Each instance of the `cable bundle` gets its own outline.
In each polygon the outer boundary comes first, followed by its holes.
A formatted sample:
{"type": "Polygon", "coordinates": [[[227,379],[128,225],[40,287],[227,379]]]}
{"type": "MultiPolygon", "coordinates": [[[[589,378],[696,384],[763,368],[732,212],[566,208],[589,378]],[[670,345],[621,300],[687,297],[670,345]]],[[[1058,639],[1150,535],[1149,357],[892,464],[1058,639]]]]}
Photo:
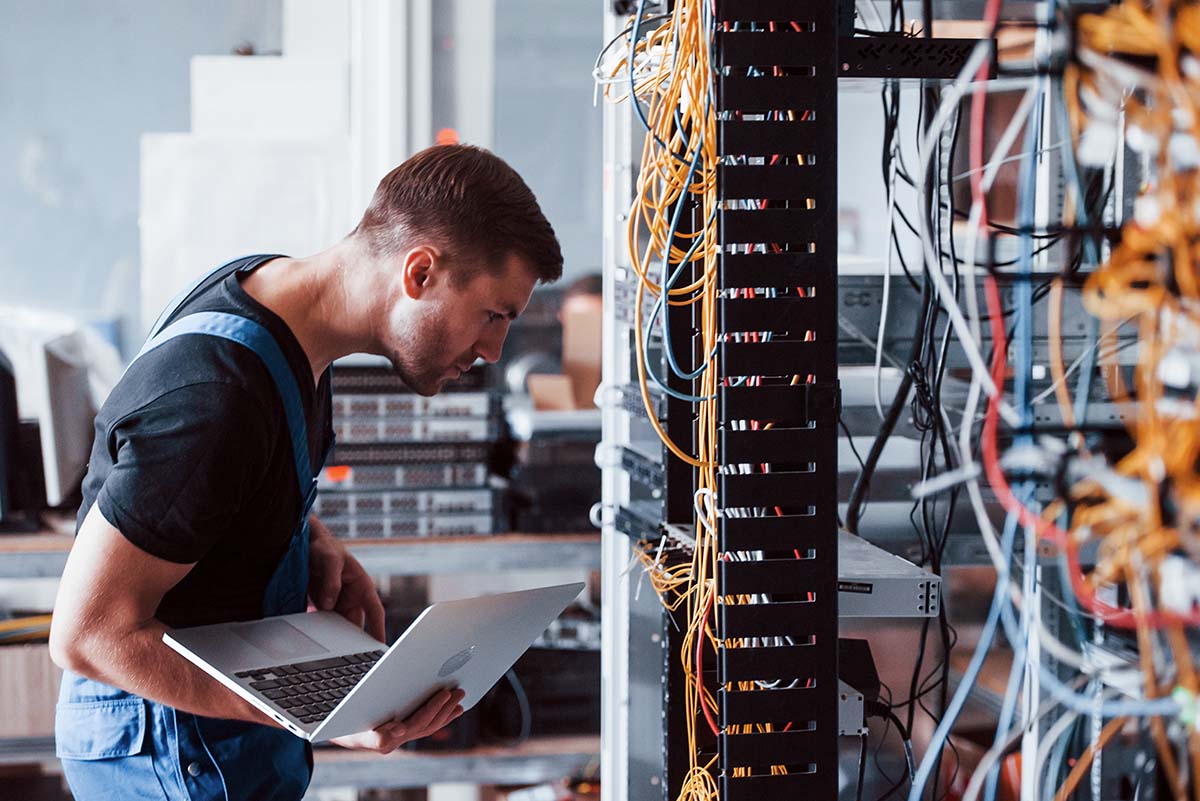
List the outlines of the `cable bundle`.
{"type": "Polygon", "coordinates": [[[18,617],[0,621],[0,644],[11,644],[42,641],[48,638],[51,616],[47,614],[18,617]]]}
{"type": "MultiPolygon", "coordinates": [[[[1121,140],[1146,156],[1151,169],[1118,244],[1084,283],[1084,305],[1100,319],[1079,359],[1067,370],[1062,344],[1062,302],[1066,273],[1053,280],[1048,311],[1052,388],[1035,399],[1032,395],[1033,342],[1032,243],[1039,204],[1035,160],[1027,158],[1020,176],[1017,227],[1021,248],[1016,272],[1002,275],[1013,282],[1013,323],[1009,329],[994,265],[989,263],[984,292],[992,347],[991,366],[981,370],[977,360],[961,428],[959,481],[964,480],[999,576],[979,646],[920,766],[909,798],[917,801],[998,629],[1002,626],[1014,650],[1014,665],[995,743],[963,797],[996,796],[995,762],[1052,710],[1067,709],[1038,743],[1033,786],[1048,793],[1055,785],[1084,718],[1094,720],[1090,741],[1059,787],[1056,801],[1070,799],[1102,750],[1135,719],[1148,719],[1163,773],[1176,798],[1184,798],[1200,756],[1194,720],[1197,676],[1185,629],[1200,622],[1189,592],[1178,610],[1163,608],[1171,593],[1162,581],[1164,567],[1184,556],[1195,560],[1195,530],[1187,511],[1196,480],[1199,370],[1191,381],[1190,361],[1200,354],[1196,293],[1196,110],[1195,62],[1185,43],[1197,37],[1195,6],[1125,3],[1099,15],[1081,15],[1077,21],[1078,47],[1061,80],[1035,76],[1001,140],[1005,152],[1023,124],[1027,154],[1042,152],[1041,137],[1057,127],[1084,151],[1092,164],[1110,165],[1121,140]],[[1102,693],[1104,676],[1119,666],[1088,647],[1087,623],[1135,630],[1143,699],[1124,700],[1102,693]],[[1097,358],[1111,398],[1124,405],[1132,452],[1109,455],[1104,441],[1089,435],[1088,415],[1097,358]],[[984,510],[971,438],[978,402],[987,396],[979,449],[987,481],[1009,515],[999,540],[984,510]],[[1027,698],[1020,726],[1007,730],[1017,716],[1027,653],[1036,641],[1041,650],[1035,679],[1054,701],[1034,714],[1027,698]],[[1050,393],[1056,397],[1070,443],[1037,436],[1032,405],[1050,393]],[[1117,330],[1123,323],[1136,326],[1140,351],[1132,389],[1126,387],[1117,360],[1117,330]],[[1073,592],[1059,600],[1038,575],[1037,539],[1051,543],[1060,554],[1062,585],[1073,592]],[[1048,630],[1032,597],[1056,602],[1072,623],[1072,646],[1048,630]],[[1063,684],[1051,666],[1054,661],[1081,672],[1090,685],[1087,694],[1063,684]],[[1040,509],[1036,501],[1038,478],[1062,488],[1059,499],[1040,509]],[[1116,586],[1128,591],[1129,605],[1098,597],[1116,586]],[[1013,547],[1018,527],[1026,529],[1025,557],[1018,559],[1013,547]],[[1002,420],[1011,427],[1012,444],[1002,455],[999,441],[1002,420]],[[1096,568],[1084,574],[1083,551],[1096,552],[1096,568]],[[1073,399],[1067,375],[1080,364],[1078,388],[1073,399]],[[1025,573],[1021,586],[1009,582],[1015,565],[1025,573]],[[1003,392],[1011,376],[1011,401],[1003,392]]],[[[989,85],[975,75],[971,120],[972,205],[967,234],[989,239],[988,192],[998,161],[983,164],[983,134],[989,85]]],[[[1090,263],[1102,261],[1101,210],[1090,203],[1073,149],[1062,149],[1068,193],[1062,230],[1084,234],[1082,246],[1090,263]]],[[[939,273],[930,272],[968,356],[981,353],[979,315],[971,296],[965,319],[939,273]]],[[[951,118],[970,77],[966,69],[939,108],[934,134],[951,118]]],[[[987,5],[993,26],[1000,9],[995,0],[987,5]]],[[[932,239],[922,230],[927,259],[933,252],[932,239]]],[[[976,247],[972,239],[967,259],[973,270],[976,247]]],[[[1093,795],[1101,774],[1093,773],[1093,795]]]]}
{"type": "MultiPolygon", "coordinates": [[[[625,49],[612,68],[601,65],[612,44],[597,58],[597,78],[611,97],[615,86],[624,86],[627,93],[612,100],[631,100],[636,114],[647,130],[628,227],[628,250],[638,282],[634,314],[639,385],[651,424],[671,454],[697,469],[697,497],[711,498],[716,489],[716,372],[715,368],[717,277],[715,120],[713,106],[710,4],[701,0],[682,0],[642,39],[647,21],[644,0],[623,35],[625,49]],[[651,382],[667,394],[696,404],[698,453],[689,453],[672,440],[658,422],[648,391],[651,382]],[[683,343],[673,343],[666,310],[690,307],[700,339],[700,360],[696,366],[682,366],[675,351],[683,343]],[[658,375],[649,354],[655,326],[659,329],[666,363],[676,377],[696,388],[694,395],[671,387],[668,378],[658,375]],[[648,327],[644,325],[643,309],[648,295],[654,300],[648,327]]],[[[715,506],[697,501],[696,542],[690,566],[667,571],[643,550],[640,555],[668,609],[681,609],[688,622],[681,653],[687,686],[685,702],[691,764],[679,798],[700,800],[716,798],[717,788],[711,770],[716,758],[701,765],[696,745],[696,725],[702,713],[715,732],[714,702],[699,680],[705,639],[715,642],[707,621],[714,602],[716,557],[715,506]]]]}
{"type": "MultiPolygon", "coordinates": [[[[941,719],[919,766],[910,769],[909,801],[922,801],[931,782],[937,798],[938,760],[988,652],[1003,630],[1015,655],[994,744],[970,784],[965,798],[996,798],[998,761],[1028,734],[1039,730],[1033,784],[1044,798],[1069,799],[1090,770],[1098,793],[1097,758],[1136,721],[1148,719],[1163,773],[1178,799],[1191,784],[1198,794],[1200,689],[1186,629],[1200,623],[1199,588],[1185,589],[1200,554],[1200,295],[1197,170],[1200,165],[1200,5],[1157,0],[1148,6],[1134,1],[1076,18],[1073,56],[1065,68],[1042,51],[1039,69],[1016,78],[988,79],[989,40],[982,40],[952,85],[924,95],[916,171],[903,163],[896,87],[885,88],[884,173],[891,241],[922,306],[910,356],[901,363],[901,387],[886,410],[877,381],[875,401],[883,423],[851,496],[845,525],[856,531],[884,445],[908,405],[922,438],[922,482],[915,491],[914,521],[930,566],[939,571],[958,491],[964,489],[999,577],[979,643],[953,698],[946,697],[948,667],[941,663],[924,677],[918,660],[908,701],[885,705],[886,718],[908,705],[908,725],[923,696],[942,688],[941,719]],[[1103,625],[1136,634],[1143,698],[1122,698],[1103,685],[1119,664],[1090,646],[1103,625]],[[1129,221],[1118,232],[1104,226],[1121,215],[1112,165],[1123,142],[1140,154],[1150,169],[1129,221]],[[1086,266],[1082,300],[1096,319],[1082,349],[1068,366],[1063,339],[1064,296],[1086,266]],[[1092,421],[1097,367],[1110,399],[1124,405],[1132,451],[1116,453],[1092,421]],[[961,348],[972,378],[957,427],[941,399],[950,345],[961,348]],[[999,223],[988,199],[1002,164],[1020,160],[1016,221],[999,223]],[[1015,90],[1025,94],[985,157],[989,92],[1015,90]],[[1046,299],[1051,386],[1035,393],[1034,319],[1046,299]],[[1039,157],[1054,150],[1061,160],[1066,193],[1063,206],[1048,213],[1039,157]],[[920,271],[905,265],[893,221],[898,217],[921,243],[920,271]],[[951,175],[959,126],[969,131],[969,172],[951,175]],[[915,189],[921,208],[911,222],[896,197],[899,179],[915,189]],[[985,507],[985,483],[1009,515],[997,533],[985,507]],[[1070,624],[1066,633],[1050,630],[1040,604],[1056,604],[1070,624]],[[1123,375],[1117,353],[1136,344],[1140,356],[1131,382],[1123,375]],[[1061,559],[1058,574],[1042,569],[1038,541],[1048,543],[1061,559]],[[953,183],[970,180],[970,213],[955,210],[953,183]],[[1053,396],[1063,425],[1047,425],[1034,408],[1053,396]],[[998,263],[993,256],[1000,236],[1018,244],[1017,258],[998,263]],[[957,214],[966,221],[961,254],[949,229],[957,214]],[[1021,699],[1030,680],[1051,697],[1021,699]],[[1059,666],[1083,674],[1074,684],[1059,679],[1059,666]],[[1058,271],[1034,285],[1035,268],[1047,273],[1058,258],[1058,271]],[[931,499],[948,489],[950,501],[940,512],[931,499]],[[1011,299],[1001,300],[1000,282],[1012,284],[1011,299]],[[1020,136],[1023,154],[1009,157],[1020,136]],[[1135,342],[1120,329],[1136,327],[1135,342]]],[[[712,768],[695,754],[701,716],[716,733],[715,703],[700,681],[705,656],[717,643],[707,621],[717,604],[744,605],[771,600],[763,596],[715,596],[718,560],[761,560],[763,552],[718,552],[716,518],[784,515],[783,509],[730,509],[717,502],[718,478],[723,474],[770,472],[771,464],[717,464],[716,354],[719,343],[769,341],[771,332],[717,332],[718,301],[777,296],[792,289],[717,289],[717,188],[710,3],[677,1],[669,14],[646,18],[644,1],[630,24],[597,58],[596,77],[610,99],[630,101],[647,132],[626,236],[637,283],[634,321],[639,384],[650,422],[671,454],[696,469],[696,540],[688,561],[664,541],[639,543],[638,558],[665,605],[688,621],[682,650],[691,763],[681,798],[710,800],[717,793],[712,768]],[[650,386],[696,409],[695,453],[668,438],[650,403],[650,386]],[[690,314],[697,344],[673,342],[667,312],[690,314]]],[[[989,0],[984,15],[993,36],[1002,15],[1001,0],[989,0]]],[[[1051,0],[1040,42],[1064,20],[1051,0]]],[[[770,428],[758,420],[725,420],[727,431],[770,428]]],[[[725,734],[770,731],[768,723],[725,728],[725,734]]],[[[883,321],[874,345],[877,370],[885,359],[883,321]]],[[[766,200],[738,200],[727,209],[768,208],[766,200]]],[[[953,647],[953,630],[941,620],[942,650],[953,647]]],[[[747,253],[779,252],[786,245],[747,245],[747,253]]],[[[892,3],[891,27],[903,29],[902,6],[892,3]]],[[[722,379],[758,387],[764,376],[722,379]]],[[[767,644],[746,640],[720,643],[725,649],[767,644]]],[[[726,690],[773,689],[751,681],[726,690]]]]}
{"type": "MultiPolygon", "coordinates": [[[[1136,408],[1124,417],[1135,447],[1111,466],[1118,480],[1084,479],[1072,487],[1070,500],[1075,506],[1068,535],[1055,537],[1075,566],[1078,550],[1093,541],[1098,547],[1096,569],[1088,576],[1073,579],[1081,604],[1112,626],[1136,629],[1144,695],[1149,699],[1171,694],[1176,687],[1192,699],[1200,689],[1184,627],[1200,624],[1190,593],[1177,610],[1162,608],[1172,594],[1162,581],[1165,561],[1177,554],[1200,559],[1200,413],[1200,375],[1189,372],[1192,362],[1200,363],[1200,274],[1197,270],[1200,145],[1200,91],[1193,48],[1200,42],[1200,6],[1158,0],[1151,5],[1129,2],[1078,19],[1079,66],[1068,71],[1067,89],[1075,126],[1103,123],[1121,112],[1126,142],[1152,165],[1115,249],[1084,285],[1084,302],[1110,335],[1124,322],[1137,328],[1139,357],[1134,373],[1136,408]],[[1096,599],[1097,588],[1114,584],[1126,586],[1131,607],[1117,609],[1096,599]],[[1127,87],[1119,105],[1102,106],[1106,88],[1119,81],[1127,87]],[[1075,93],[1091,102],[1074,105],[1075,93]]],[[[1188,773],[1200,767],[1200,737],[1192,726],[1185,738],[1191,766],[1182,772],[1162,716],[1150,720],[1162,768],[1177,799],[1185,796],[1188,773]]],[[[1104,359],[1110,394],[1118,400],[1131,400],[1114,357],[1104,359]]],[[[1106,742],[1116,728],[1114,721],[1101,737],[1106,742]]],[[[1070,779],[1058,796],[1068,798],[1070,779]]],[[[1190,778],[1200,794],[1200,781],[1190,778]]]]}

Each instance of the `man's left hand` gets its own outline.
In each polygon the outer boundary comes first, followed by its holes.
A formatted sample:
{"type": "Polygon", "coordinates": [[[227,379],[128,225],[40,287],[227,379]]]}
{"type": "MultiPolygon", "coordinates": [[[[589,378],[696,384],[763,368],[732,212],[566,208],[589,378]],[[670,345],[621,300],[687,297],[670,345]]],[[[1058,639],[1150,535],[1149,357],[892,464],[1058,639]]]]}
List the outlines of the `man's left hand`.
{"type": "Polygon", "coordinates": [[[333,610],[357,625],[364,626],[368,634],[381,642],[385,642],[384,610],[373,581],[360,564],[344,546],[315,515],[310,517],[310,567],[309,594],[315,606],[322,610],[333,610]]]}

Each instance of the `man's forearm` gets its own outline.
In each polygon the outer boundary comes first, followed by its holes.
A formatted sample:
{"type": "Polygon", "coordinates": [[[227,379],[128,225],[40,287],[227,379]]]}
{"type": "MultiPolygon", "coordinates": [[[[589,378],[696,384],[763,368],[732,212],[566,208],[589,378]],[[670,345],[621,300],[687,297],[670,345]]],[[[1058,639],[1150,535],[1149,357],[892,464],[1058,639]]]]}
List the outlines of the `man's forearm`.
{"type": "Polygon", "coordinates": [[[165,594],[189,572],[194,565],[175,563],[150,555],[128,541],[93,505],[79,530],[60,581],[49,639],[50,654],[56,663],[79,674],[187,712],[212,717],[269,723],[270,719],[174,651],[161,640],[166,628],[155,616],[165,594]]]}
{"type": "Polygon", "coordinates": [[[96,632],[84,638],[72,648],[73,657],[71,667],[76,673],[184,711],[208,717],[240,720],[277,726],[269,717],[173,650],[161,640],[166,627],[158,621],[151,621],[133,630],[126,632],[96,632]]]}

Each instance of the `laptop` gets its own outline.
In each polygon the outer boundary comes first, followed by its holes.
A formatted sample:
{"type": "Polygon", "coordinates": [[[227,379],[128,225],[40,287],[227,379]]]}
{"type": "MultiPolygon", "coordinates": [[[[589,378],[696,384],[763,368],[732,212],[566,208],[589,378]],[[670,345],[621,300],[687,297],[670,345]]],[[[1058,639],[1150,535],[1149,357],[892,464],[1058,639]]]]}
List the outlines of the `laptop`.
{"type": "Polygon", "coordinates": [[[440,689],[457,687],[466,693],[460,705],[469,710],[505,673],[585,586],[580,582],[438,603],[428,606],[389,649],[349,621],[332,612],[300,613],[241,623],[225,623],[166,631],[164,642],[299,737],[314,743],[369,730],[393,719],[405,719],[440,689]]]}

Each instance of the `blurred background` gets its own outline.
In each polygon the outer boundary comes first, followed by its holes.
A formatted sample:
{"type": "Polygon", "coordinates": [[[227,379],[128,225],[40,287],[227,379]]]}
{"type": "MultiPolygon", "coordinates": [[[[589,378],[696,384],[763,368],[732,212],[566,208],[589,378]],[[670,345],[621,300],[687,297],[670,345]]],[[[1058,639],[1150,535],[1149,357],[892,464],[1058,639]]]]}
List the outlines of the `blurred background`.
{"type": "MultiPolygon", "coordinates": [[[[369,358],[337,365],[340,450],[323,478],[319,512],[370,569],[387,601],[392,638],[429,601],[587,577],[590,588],[480,710],[424,751],[373,761],[330,750],[319,754],[311,798],[547,801],[595,795],[599,760],[599,536],[592,525],[601,490],[596,450],[601,423],[592,398],[599,379],[603,172],[601,108],[595,102],[592,68],[603,41],[605,8],[631,6],[616,0],[63,0],[0,0],[0,366],[0,644],[0,797],[59,799],[65,792],[53,758],[53,707],[58,675],[41,644],[69,544],[96,411],[164,303],[197,276],[243,253],[306,255],[325,249],[352,229],[380,177],[409,155],[436,142],[464,142],[491,148],[525,177],[557,232],[565,256],[564,280],[537,290],[529,309],[513,329],[500,365],[471,371],[441,406],[407,401],[386,367],[369,358]],[[415,470],[411,455],[430,442],[451,446],[431,461],[426,450],[415,470]]],[[[877,90],[841,92],[839,150],[839,268],[843,274],[879,272],[888,242],[877,139],[883,118],[877,90]]],[[[880,629],[897,664],[912,662],[919,626],[896,623],[880,629]]],[[[902,111],[906,130],[915,126],[915,97],[902,111]]],[[[884,759],[896,773],[903,756],[895,748],[884,759]]],[[[898,246],[908,254],[920,246],[911,238],[898,246]]],[[[883,678],[899,686],[902,670],[883,678]]]]}
{"type": "Polygon", "coordinates": [[[191,0],[36,3],[7,0],[0,4],[0,212],[6,222],[0,241],[0,303],[61,311],[97,326],[128,356],[144,329],[142,314],[161,306],[183,275],[192,275],[242,252],[282,252],[299,256],[322,249],[352,228],[378,178],[407,155],[437,141],[456,139],[493,149],[521,173],[537,195],[562,242],[568,280],[599,268],[601,111],[592,104],[591,68],[602,26],[602,6],[549,0],[441,0],[437,2],[284,2],[280,0],[191,0]]]}
{"type": "Polygon", "coordinates": [[[335,748],[321,752],[310,798],[556,799],[592,797],[599,764],[599,536],[588,520],[600,488],[594,453],[600,422],[591,400],[599,379],[599,270],[601,242],[601,109],[593,103],[591,68],[602,37],[603,5],[542,0],[69,0],[53,3],[0,0],[0,378],[0,798],[68,798],[53,756],[53,714],[58,676],[43,645],[59,573],[69,546],[92,434],[90,420],[166,301],[200,274],[239,255],[264,252],[309,256],[352,230],[379,178],[409,155],[432,144],[458,141],[488,147],[510,163],[532,188],[562,242],[564,280],[540,290],[511,336],[502,364],[469,372],[441,406],[421,405],[375,359],[350,359],[337,366],[340,450],[323,479],[320,513],[374,574],[388,609],[389,638],[396,638],[429,601],[584,578],[590,587],[484,702],[439,738],[389,760],[365,760],[335,748]],[[379,459],[408,463],[380,479],[379,459]],[[450,456],[417,450],[432,442],[450,447],[450,456]],[[364,400],[379,404],[379,414],[358,414],[364,400]]]}

